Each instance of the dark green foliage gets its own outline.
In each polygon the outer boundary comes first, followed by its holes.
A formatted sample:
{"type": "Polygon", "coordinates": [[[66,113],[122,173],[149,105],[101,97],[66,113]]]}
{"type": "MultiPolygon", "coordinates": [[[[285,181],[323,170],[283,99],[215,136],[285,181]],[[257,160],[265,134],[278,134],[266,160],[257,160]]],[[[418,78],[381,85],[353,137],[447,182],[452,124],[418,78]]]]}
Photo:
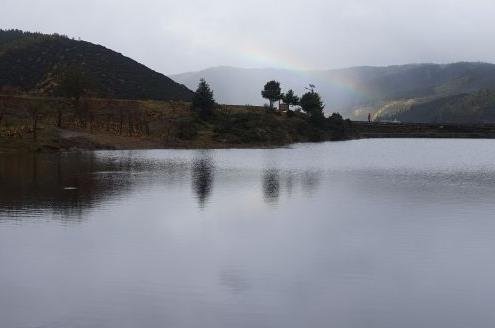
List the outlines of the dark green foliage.
{"type": "Polygon", "coordinates": [[[290,110],[290,106],[294,106],[299,105],[299,101],[300,101],[299,97],[295,95],[293,90],[289,90],[288,92],[283,95],[282,99],[284,102],[284,103],[288,105],[288,109],[290,110]]]}
{"type": "Polygon", "coordinates": [[[268,113],[260,112],[247,112],[245,113],[233,113],[228,116],[224,115],[220,117],[216,125],[215,131],[218,139],[225,139],[226,142],[231,143],[250,144],[248,143],[269,144],[283,144],[288,138],[287,132],[285,128],[275,116],[268,113]]]}
{"type": "Polygon", "coordinates": [[[302,96],[300,101],[301,109],[309,115],[312,116],[322,116],[323,114],[324,105],[322,101],[321,100],[320,96],[317,92],[311,91],[313,92],[308,92],[306,93],[302,96]]]}
{"type": "Polygon", "coordinates": [[[313,91],[305,93],[301,98],[300,103],[302,110],[308,114],[312,123],[319,126],[323,124],[324,117],[323,108],[324,110],[324,105],[319,94],[316,92],[313,91]]]}
{"type": "Polygon", "coordinates": [[[84,73],[82,69],[76,66],[71,66],[63,70],[59,75],[58,80],[58,84],[57,95],[68,98],[72,98],[78,101],[81,97],[85,95],[90,87],[90,78],[84,73]]]}
{"type": "Polygon", "coordinates": [[[273,110],[273,103],[281,99],[282,96],[280,84],[278,81],[273,80],[266,83],[261,93],[262,97],[268,100],[270,105],[270,109],[273,110]]]}
{"type": "Polygon", "coordinates": [[[330,133],[330,139],[335,140],[340,140],[348,138],[352,133],[352,124],[350,120],[344,120],[342,116],[338,113],[334,113],[326,119],[325,126],[326,130],[330,133]]]}
{"type": "Polygon", "coordinates": [[[213,113],[216,104],[214,98],[213,92],[207,82],[202,78],[199,83],[198,87],[193,97],[192,104],[192,108],[199,113],[201,119],[205,120],[209,118],[213,113]]]}
{"type": "Polygon", "coordinates": [[[39,94],[51,95],[55,93],[54,82],[59,72],[60,68],[74,66],[79,67],[93,79],[93,86],[99,86],[97,90],[89,90],[92,94],[114,98],[133,99],[178,100],[188,101],[192,99],[193,93],[184,86],[176,83],[169,78],[146,67],[133,60],[102,46],[83,41],[79,41],[58,35],[48,35],[16,31],[6,31],[0,30],[0,89],[8,86],[28,92],[35,92],[39,94]]]}
{"type": "Polygon", "coordinates": [[[228,114],[222,113],[216,116],[213,122],[216,135],[215,140],[229,144],[249,144],[272,145],[288,144],[294,142],[321,141],[336,138],[337,134],[335,134],[323,123],[321,127],[316,126],[308,119],[307,115],[299,113],[292,112],[290,119],[270,112],[240,112],[228,114]]]}

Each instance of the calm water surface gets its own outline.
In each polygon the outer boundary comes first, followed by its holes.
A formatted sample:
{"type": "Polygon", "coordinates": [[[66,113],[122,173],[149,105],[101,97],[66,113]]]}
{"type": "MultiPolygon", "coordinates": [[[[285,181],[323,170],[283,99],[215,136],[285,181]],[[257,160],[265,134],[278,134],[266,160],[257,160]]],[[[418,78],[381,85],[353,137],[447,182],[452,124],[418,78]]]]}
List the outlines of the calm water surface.
{"type": "Polygon", "coordinates": [[[413,327],[458,328],[494,327],[495,319],[495,141],[485,140],[369,140],[292,146],[286,149],[193,151],[108,151],[77,154],[0,156],[0,327],[113,327],[283,327],[382,328],[413,327]]]}

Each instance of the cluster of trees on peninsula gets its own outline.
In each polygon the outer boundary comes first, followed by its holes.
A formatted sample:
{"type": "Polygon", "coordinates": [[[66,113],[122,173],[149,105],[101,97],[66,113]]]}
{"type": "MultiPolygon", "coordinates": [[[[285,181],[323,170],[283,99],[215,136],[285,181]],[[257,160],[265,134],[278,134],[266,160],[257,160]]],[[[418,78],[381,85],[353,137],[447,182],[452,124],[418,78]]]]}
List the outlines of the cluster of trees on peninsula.
{"type": "MultiPolygon", "coordinates": [[[[303,112],[316,123],[325,119],[324,110],[324,105],[320,96],[315,90],[315,85],[310,85],[307,92],[300,97],[291,89],[284,93],[281,87],[280,82],[273,80],[267,82],[261,92],[261,96],[269,101],[268,110],[275,112],[274,104],[279,101],[279,110],[281,110],[280,101],[284,104],[289,116],[293,114],[290,107],[299,106],[297,110],[303,112]]],[[[206,119],[212,115],[217,104],[215,100],[213,91],[205,79],[201,79],[194,94],[192,102],[192,108],[199,113],[202,119],[206,119]]],[[[329,117],[335,119],[342,118],[340,114],[334,113],[329,117]]]]}
{"type": "MultiPolygon", "coordinates": [[[[266,83],[261,91],[261,96],[269,101],[269,105],[265,106],[265,111],[261,110],[243,113],[227,113],[217,110],[220,106],[215,101],[213,91],[205,79],[201,79],[194,94],[192,102],[192,110],[197,113],[201,120],[216,123],[221,127],[217,129],[223,133],[234,130],[249,142],[251,138],[246,136],[252,133],[248,130],[258,131],[270,124],[277,122],[276,117],[281,115],[300,125],[294,129],[296,134],[304,130],[303,134],[310,135],[308,139],[316,141],[326,139],[325,135],[331,134],[333,139],[343,139],[350,135],[352,129],[350,120],[344,120],[340,114],[334,113],[328,117],[325,116],[323,102],[314,85],[310,85],[305,93],[300,97],[291,89],[283,93],[280,82],[273,80],[266,83]],[[279,111],[275,110],[275,102],[279,102],[279,111]],[[297,106],[295,110],[290,109],[297,106]],[[282,102],[285,108],[281,107],[282,102]]],[[[256,140],[256,136],[251,136],[256,140]]]]}
{"type": "MultiPolygon", "coordinates": [[[[273,80],[266,83],[261,93],[262,97],[269,101],[269,109],[273,111],[275,102],[279,101],[279,110],[281,110],[280,102],[283,102],[288,113],[292,116],[291,106],[299,106],[298,110],[299,110],[305,113],[315,125],[320,125],[325,121],[324,109],[324,105],[318,92],[315,91],[316,87],[311,83],[307,89],[308,91],[300,97],[296,95],[292,89],[291,89],[284,93],[281,88],[280,82],[273,80]]],[[[334,120],[342,120],[342,116],[338,113],[334,113],[328,118],[334,120]]]]}
{"type": "Polygon", "coordinates": [[[298,96],[296,96],[293,90],[289,90],[284,94],[278,81],[273,80],[266,83],[261,93],[262,97],[269,101],[269,106],[270,110],[274,110],[274,103],[278,101],[283,101],[289,110],[290,106],[294,106],[299,105],[300,99],[298,96]]]}

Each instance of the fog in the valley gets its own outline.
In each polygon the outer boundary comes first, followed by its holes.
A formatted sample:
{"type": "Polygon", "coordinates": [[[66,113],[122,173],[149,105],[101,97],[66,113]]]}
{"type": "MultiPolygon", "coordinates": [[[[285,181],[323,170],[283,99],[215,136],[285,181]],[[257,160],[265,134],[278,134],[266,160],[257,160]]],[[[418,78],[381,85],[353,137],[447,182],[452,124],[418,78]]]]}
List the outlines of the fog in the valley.
{"type": "Polygon", "coordinates": [[[283,0],[266,1],[260,0],[231,1],[227,0],[199,1],[195,0],[173,1],[169,0],[1,0],[0,29],[12,28],[49,33],[59,33],[101,44],[125,54],[162,73],[171,74],[193,71],[220,65],[247,67],[266,67],[300,69],[338,68],[363,65],[385,65],[424,62],[446,63],[460,61],[495,61],[495,45],[491,42],[495,2],[488,0],[461,1],[451,0],[312,0],[305,1],[283,0]]]}

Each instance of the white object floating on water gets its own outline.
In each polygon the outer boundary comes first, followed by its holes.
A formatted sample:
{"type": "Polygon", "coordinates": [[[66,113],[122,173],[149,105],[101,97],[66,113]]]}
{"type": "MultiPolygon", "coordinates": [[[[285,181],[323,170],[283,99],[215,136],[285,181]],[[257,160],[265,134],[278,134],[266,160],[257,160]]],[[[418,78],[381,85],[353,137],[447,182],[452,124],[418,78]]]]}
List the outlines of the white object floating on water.
{"type": "Polygon", "coordinates": [[[65,187],[64,190],[76,190],[79,188],[73,187],[65,187]]]}

